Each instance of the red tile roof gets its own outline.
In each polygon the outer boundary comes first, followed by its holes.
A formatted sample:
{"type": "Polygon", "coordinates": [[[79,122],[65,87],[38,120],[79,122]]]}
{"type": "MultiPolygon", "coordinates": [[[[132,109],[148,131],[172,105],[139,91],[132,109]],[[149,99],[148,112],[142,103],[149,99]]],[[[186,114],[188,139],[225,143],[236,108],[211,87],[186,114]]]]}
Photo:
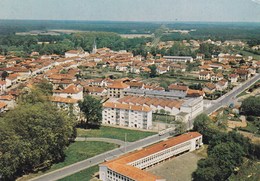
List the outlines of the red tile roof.
{"type": "Polygon", "coordinates": [[[130,178],[134,180],[143,181],[156,181],[154,180],[159,179],[161,178],[150,173],[132,166],[128,164],[137,160],[156,153],[163,150],[174,146],[198,137],[202,136],[200,133],[196,132],[190,132],[185,134],[172,138],[168,140],[164,141],[158,143],[142,149],[141,150],[132,152],[119,157],[119,158],[106,162],[102,163],[101,166],[106,166],[110,169],[114,171],[130,178]]]}

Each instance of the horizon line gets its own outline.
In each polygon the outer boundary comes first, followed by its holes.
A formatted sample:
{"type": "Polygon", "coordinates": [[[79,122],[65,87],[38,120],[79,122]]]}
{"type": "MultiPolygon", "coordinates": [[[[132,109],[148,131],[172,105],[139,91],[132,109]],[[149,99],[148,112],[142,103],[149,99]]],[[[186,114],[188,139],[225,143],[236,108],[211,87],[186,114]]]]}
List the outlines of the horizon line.
{"type": "Polygon", "coordinates": [[[67,19],[1,19],[0,17],[0,21],[74,21],[91,22],[117,22],[142,23],[260,23],[260,21],[184,21],[186,20],[180,21],[177,20],[173,21],[153,20],[149,21],[135,20],[85,20],[67,19]]]}

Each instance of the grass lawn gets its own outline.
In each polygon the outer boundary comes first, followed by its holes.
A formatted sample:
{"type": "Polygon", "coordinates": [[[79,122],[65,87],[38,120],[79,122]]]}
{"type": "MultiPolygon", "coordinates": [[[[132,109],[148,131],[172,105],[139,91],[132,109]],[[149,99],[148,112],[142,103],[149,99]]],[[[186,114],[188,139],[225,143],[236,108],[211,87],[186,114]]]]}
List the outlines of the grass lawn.
{"type": "Polygon", "coordinates": [[[50,170],[55,170],[66,166],[92,157],[96,155],[100,154],[118,147],[117,145],[109,143],[101,142],[96,142],[92,141],[94,142],[75,142],[71,144],[65,152],[66,156],[65,160],[64,161],[53,165],[50,170]]]}
{"type": "Polygon", "coordinates": [[[144,131],[132,130],[120,128],[109,127],[105,126],[101,126],[100,129],[77,129],[78,135],[80,137],[98,137],[107,138],[118,139],[124,141],[125,139],[125,134],[127,134],[127,141],[129,142],[133,142],[144,138],[153,135],[157,133],[153,132],[148,132],[144,131]]]}
{"type": "Polygon", "coordinates": [[[83,170],[72,175],[71,175],[59,180],[60,181],[87,181],[91,180],[94,173],[98,172],[99,168],[97,165],[92,167],[91,167],[87,169],[83,170]]]}
{"type": "Polygon", "coordinates": [[[19,181],[24,181],[29,180],[29,179],[55,170],[72,164],[89,158],[94,156],[105,152],[116,148],[118,147],[118,145],[110,143],[100,142],[96,142],[92,141],[90,142],[75,142],[69,145],[69,146],[65,152],[66,156],[64,161],[59,163],[53,164],[50,169],[47,170],[43,172],[40,172],[33,174],[26,175],[19,179],[19,181]]]}

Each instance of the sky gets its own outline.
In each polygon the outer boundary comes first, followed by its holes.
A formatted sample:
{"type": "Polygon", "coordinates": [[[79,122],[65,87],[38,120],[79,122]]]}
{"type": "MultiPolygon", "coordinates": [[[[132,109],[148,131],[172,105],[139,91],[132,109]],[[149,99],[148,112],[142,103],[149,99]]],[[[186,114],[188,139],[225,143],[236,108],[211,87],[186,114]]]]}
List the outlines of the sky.
{"type": "Polygon", "coordinates": [[[260,22],[260,0],[0,0],[0,19],[23,19],[46,20],[88,20],[93,21],[97,20],[122,21],[195,21],[220,22],[260,22]]]}

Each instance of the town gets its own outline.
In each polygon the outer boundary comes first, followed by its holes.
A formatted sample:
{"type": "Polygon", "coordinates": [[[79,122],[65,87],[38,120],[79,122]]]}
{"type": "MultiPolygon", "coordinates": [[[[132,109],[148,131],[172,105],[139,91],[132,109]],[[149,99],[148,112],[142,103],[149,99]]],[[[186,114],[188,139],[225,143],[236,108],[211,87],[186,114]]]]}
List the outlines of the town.
{"type": "Polygon", "coordinates": [[[9,1],[1,0],[0,17],[0,181],[179,181],[257,181],[260,177],[260,29],[260,0],[230,0],[225,2],[200,0],[196,1],[138,0],[124,1],[104,0],[88,1],[84,0],[66,1],[51,0],[24,1],[14,0],[9,1]]]}

